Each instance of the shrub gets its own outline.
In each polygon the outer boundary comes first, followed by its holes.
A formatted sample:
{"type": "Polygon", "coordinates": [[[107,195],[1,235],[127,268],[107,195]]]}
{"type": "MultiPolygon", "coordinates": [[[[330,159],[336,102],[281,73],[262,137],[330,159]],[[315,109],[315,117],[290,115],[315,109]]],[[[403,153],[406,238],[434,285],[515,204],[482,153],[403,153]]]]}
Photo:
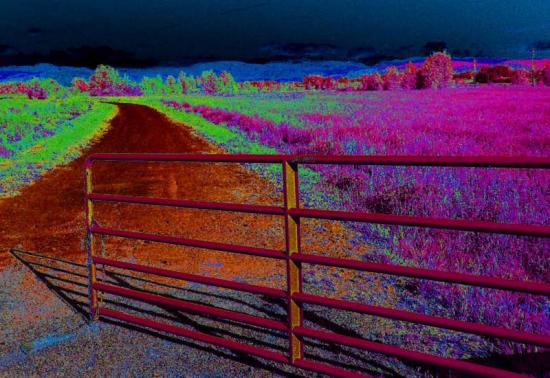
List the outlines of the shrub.
{"type": "Polygon", "coordinates": [[[224,71],[220,74],[219,79],[219,92],[223,94],[236,94],[238,91],[238,86],[232,74],[226,71],[224,71]]]}
{"type": "Polygon", "coordinates": [[[166,82],[164,86],[163,87],[163,94],[170,95],[174,95],[178,93],[178,89],[176,87],[176,80],[173,75],[169,75],[166,80],[166,82]]]}
{"type": "Polygon", "coordinates": [[[511,82],[512,70],[509,66],[503,65],[496,65],[492,67],[490,67],[489,74],[489,78],[490,82],[495,83],[509,83],[511,82]]]}
{"type": "Polygon", "coordinates": [[[130,85],[126,79],[121,78],[118,72],[112,67],[105,65],[99,65],[94,73],[90,78],[89,85],[89,92],[91,96],[139,96],[143,93],[140,87],[130,85]]]}
{"type": "Polygon", "coordinates": [[[545,85],[550,86],[550,65],[546,65],[543,69],[543,81],[545,85]]]}
{"type": "Polygon", "coordinates": [[[73,87],[78,91],[82,93],[83,92],[88,92],[89,90],[89,86],[88,84],[83,78],[75,77],[72,82],[73,82],[73,87]]]}
{"type": "Polygon", "coordinates": [[[45,99],[48,97],[48,93],[46,89],[42,86],[40,81],[36,79],[28,82],[6,83],[0,84],[0,94],[9,94],[13,95],[20,94],[26,95],[30,99],[45,99]]]}
{"type": "Polygon", "coordinates": [[[215,94],[218,92],[219,88],[218,79],[214,71],[210,70],[202,73],[199,79],[198,78],[203,93],[208,94],[215,94]]]}
{"type": "Polygon", "coordinates": [[[384,83],[382,77],[379,73],[375,73],[367,76],[366,81],[367,86],[367,90],[373,90],[377,91],[378,90],[382,90],[384,86],[384,83]]]}
{"type": "Polygon", "coordinates": [[[198,82],[196,78],[190,75],[185,74],[182,70],[179,74],[178,77],[178,81],[180,85],[181,89],[181,93],[184,94],[197,93],[198,91],[198,82]]]}
{"type": "Polygon", "coordinates": [[[475,80],[475,73],[472,71],[463,71],[465,72],[457,73],[453,74],[453,79],[455,83],[462,83],[471,82],[475,80]]]}
{"type": "Polygon", "coordinates": [[[154,77],[143,77],[140,83],[140,87],[142,92],[147,95],[158,95],[162,94],[163,85],[162,76],[158,75],[154,77]]]}
{"type": "Polygon", "coordinates": [[[395,90],[400,88],[401,80],[401,76],[399,72],[396,67],[392,66],[388,67],[384,73],[383,78],[383,86],[384,90],[395,90]]]}
{"type": "Polygon", "coordinates": [[[416,89],[417,85],[417,70],[416,65],[410,62],[405,66],[405,69],[401,77],[401,88],[410,90],[415,89],[416,89]]]}
{"type": "Polygon", "coordinates": [[[451,56],[444,52],[437,52],[428,57],[424,62],[420,71],[419,88],[444,88],[448,86],[452,83],[452,79],[453,73],[451,56]]]}
{"type": "Polygon", "coordinates": [[[511,80],[512,84],[517,85],[531,85],[530,74],[528,70],[519,68],[513,71],[512,74],[511,80]]]}
{"type": "Polygon", "coordinates": [[[478,83],[511,83],[512,81],[513,70],[509,67],[504,65],[497,65],[493,66],[485,66],[481,68],[479,72],[475,76],[475,81],[478,83]]]}

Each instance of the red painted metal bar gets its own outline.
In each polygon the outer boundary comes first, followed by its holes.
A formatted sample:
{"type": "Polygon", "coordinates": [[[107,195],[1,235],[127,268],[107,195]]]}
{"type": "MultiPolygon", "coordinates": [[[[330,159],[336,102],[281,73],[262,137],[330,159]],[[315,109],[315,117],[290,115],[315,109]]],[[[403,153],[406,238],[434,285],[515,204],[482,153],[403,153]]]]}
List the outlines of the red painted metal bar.
{"type": "Polygon", "coordinates": [[[546,157],[527,157],[523,158],[500,156],[478,156],[468,157],[446,156],[410,156],[404,155],[400,156],[376,155],[346,155],[342,156],[322,155],[302,155],[289,158],[289,161],[301,164],[325,164],[348,165],[379,165],[402,166],[422,166],[445,167],[508,168],[539,168],[541,169],[550,168],[550,158],[546,157]]]}
{"type": "Polygon", "coordinates": [[[288,363],[288,358],[283,354],[265,349],[241,343],[231,340],[209,335],[201,332],[189,330],[182,327],[167,324],[143,318],[113,310],[107,309],[102,309],[99,317],[106,317],[157,330],[157,331],[166,332],[179,336],[188,338],[230,349],[282,363],[288,363]]]}
{"type": "Polygon", "coordinates": [[[537,295],[543,295],[550,296],[550,284],[534,282],[503,279],[499,278],[441,271],[379,263],[374,263],[354,260],[334,258],[308,254],[296,254],[292,258],[300,262],[352,269],[363,271],[423,279],[482,287],[512,291],[522,292],[537,295]]]}
{"type": "Polygon", "coordinates": [[[144,240],[169,244],[208,249],[229,252],[251,255],[261,257],[271,258],[285,260],[286,256],[284,252],[275,250],[260,248],[236,245],[214,242],[210,242],[199,240],[167,236],[145,233],[130,231],[123,231],[106,228],[93,225],[91,228],[92,233],[132,239],[144,240]]]}
{"type": "Polygon", "coordinates": [[[284,207],[244,204],[220,203],[214,202],[193,201],[177,199],[154,198],[134,196],[93,193],[88,195],[89,200],[137,204],[190,208],[238,212],[249,213],[272,215],[284,215],[284,207]]]}
{"type": "Polygon", "coordinates": [[[414,166],[457,167],[517,168],[550,168],[550,158],[544,157],[529,157],[523,158],[500,156],[466,157],[446,156],[405,156],[355,155],[338,156],[316,155],[280,155],[236,154],[232,155],[222,154],[170,154],[100,153],[87,156],[87,163],[100,160],[121,161],[175,161],[198,162],[230,162],[253,163],[280,163],[287,161],[296,164],[329,164],[344,165],[348,164],[369,165],[414,166]]]}
{"type": "Polygon", "coordinates": [[[98,160],[109,161],[141,161],[164,162],[209,162],[228,163],[232,162],[249,163],[270,163],[272,164],[281,163],[289,157],[285,155],[233,154],[188,154],[136,153],[98,153],[87,156],[87,162],[100,161],[98,160]]]}
{"type": "Polygon", "coordinates": [[[213,286],[220,287],[257,294],[260,294],[272,297],[284,298],[288,297],[286,291],[278,289],[260,286],[237,282],[215,278],[207,277],[158,268],[115,260],[94,256],[92,261],[99,264],[135,271],[171,278],[213,286]]]}
{"type": "Polygon", "coordinates": [[[414,216],[384,214],[380,213],[370,213],[338,211],[310,209],[289,209],[291,215],[309,218],[324,219],[342,221],[364,222],[380,224],[408,226],[428,228],[444,229],[466,231],[500,234],[505,234],[540,237],[550,237],[550,226],[538,225],[498,223],[494,222],[454,219],[414,216]]]}
{"type": "Polygon", "coordinates": [[[97,283],[93,285],[94,289],[115,295],[133,299],[148,303],[168,306],[195,313],[202,315],[206,314],[220,318],[228,319],[275,330],[287,331],[287,324],[279,321],[259,317],[206,305],[203,305],[179,299],[138,291],[119,287],[101,283],[97,283]]]}
{"type": "Polygon", "coordinates": [[[421,363],[457,370],[478,376],[498,378],[524,378],[527,376],[499,369],[459,360],[409,350],[364,339],[346,336],[330,332],[322,331],[304,327],[299,327],[294,331],[300,336],[336,343],[380,353],[421,363]]]}
{"type": "Polygon", "coordinates": [[[301,277],[297,273],[302,262],[417,278],[536,294],[550,296],[550,284],[508,280],[496,278],[342,259],[302,254],[299,247],[299,223],[301,217],[364,222],[468,231],[544,237],[550,237],[550,225],[503,224],[490,222],[323,210],[299,208],[298,164],[333,164],[452,167],[517,168],[550,168],[550,158],[470,157],[365,156],[285,155],[120,154],[94,154],[86,159],[87,172],[91,171],[92,162],[98,160],[121,161],[165,161],[283,164],[283,180],[294,180],[295,185],[284,185],[285,207],[249,205],[178,200],[91,193],[91,184],[86,187],[86,198],[89,208],[88,221],[92,218],[91,205],[92,201],[104,201],[279,215],[285,215],[287,252],[258,248],[128,231],[114,230],[97,226],[90,221],[87,230],[91,233],[217,250],[285,260],[290,268],[288,293],[280,290],[176,272],[92,256],[90,267],[91,273],[96,264],[104,263],[128,269],[238,290],[287,298],[290,303],[295,303],[299,311],[290,306],[288,324],[281,322],[162,296],[91,281],[89,290],[100,290],[146,302],[171,306],[202,314],[211,315],[289,332],[290,356],[212,336],[102,308],[98,315],[110,317],[155,329],[233,349],[261,357],[331,375],[344,377],[364,375],[304,359],[301,349],[301,340],[293,342],[296,336],[318,339],[387,354],[397,357],[457,370],[481,376],[516,377],[520,375],[463,361],[402,349],[398,347],[304,327],[301,320],[302,314],[301,303],[312,303],[320,305],[487,336],[496,337],[548,347],[548,337],[495,327],[368,305],[301,293],[301,277]],[[289,167],[296,172],[289,176],[289,167]]]}
{"type": "Polygon", "coordinates": [[[545,347],[550,347],[550,336],[546,336],[517,331],[504,328],[491,326],[475,323],[455,320],[412,312],[370,305],[354,302],[323,297],[304,293],[292,295],[295,300],[307,303],[314,304],[372,315],[415,323],[485,336],[501,338],[523,343],[545,347]]]}
{"type": "Polygon", "coordinates": [[[351,371],[335,367],[327,364],[309,360],[302,358],[294,361],[294,365],[301,368],[310,370],[318,372],[329,375],[334,377],[345,378],[371,378],[372,376],[351,371]]]}

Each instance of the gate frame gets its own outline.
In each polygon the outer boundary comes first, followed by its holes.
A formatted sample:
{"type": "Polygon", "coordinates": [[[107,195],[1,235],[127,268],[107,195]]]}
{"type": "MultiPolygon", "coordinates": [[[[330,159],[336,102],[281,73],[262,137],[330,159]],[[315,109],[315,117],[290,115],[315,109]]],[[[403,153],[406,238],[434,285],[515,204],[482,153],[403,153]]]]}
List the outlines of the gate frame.
{"type": "Polygon", "coordinates": [[[421,363],[488,377],[522,377],[522,375],[465,361],[408,350],[399,347],[305,327],[303,323],[303,303],[312,304],[485,336],[502,338],[522,343],[550,348],[550,336],[542,335],[394,309],[303,293],[301,264],[306,263],[393,275],[519,292],[550,297],[550,283],[513,280],[476,275],[320,256],[302,253],[300,243],[300,218],[309,218],[491,233],[550,238],[550,226],[501,223],[482,221],[300,208],[299,165],[362,165],[442,167],[510,168],[549,169],[550,158],[377,156],[275,155],[232,154],[122,154],[100,153],[87,156],[85,163],[85,183],[88,283],[91,320],[108,317],[228,348],[297,367],[340,377],[364,377],[364,374],[305,359],[303,352],[303,338],[322,340],[389,355],[421,363]],[[93,193],[92,166],[94,161],[182,162],[280,164],[282,168],[284,207],[180,200],[93,193]],[[285,252],[274,250],[152,234],[116,230],[98,226],[93,219],[93,201],[142,204],[284,216],[285,229],[285,252]],[[109,259],[94,255],[94,234],[143,240],[285,260],[287,275],[287,291],[180,272],[109,259]],[[147,294],[102,283],[97,280],[97,264],[254,293],[287,299],[287,323],[156,295],[147,294]],[[288,355],[262,348],[143,318],[98,306],[98,290],[149,303],[162,304],[201,314],[206,314],[288,332],[289,346],[288,355]]]}

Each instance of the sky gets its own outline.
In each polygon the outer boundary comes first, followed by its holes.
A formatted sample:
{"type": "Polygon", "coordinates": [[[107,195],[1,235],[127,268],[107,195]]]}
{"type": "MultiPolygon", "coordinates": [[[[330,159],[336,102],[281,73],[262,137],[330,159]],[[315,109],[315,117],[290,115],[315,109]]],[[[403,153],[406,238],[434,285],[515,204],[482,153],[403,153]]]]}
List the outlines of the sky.
{"type": "Polygon", "coordinates": [[[388,58],[403,58],[425,54],[435,49],[445,48],[455,56],[475,56],[517,58],[530,57],[533,46],[538,57],[550,57],[550,0],[264,0],[0,0],[0,65],[48,62],[76,65],[103,59],[134,65],[176,64],[188,61],[224,60],[261,61],[293,59],[327,59],[360,61],[369,63],[388,58]]]}

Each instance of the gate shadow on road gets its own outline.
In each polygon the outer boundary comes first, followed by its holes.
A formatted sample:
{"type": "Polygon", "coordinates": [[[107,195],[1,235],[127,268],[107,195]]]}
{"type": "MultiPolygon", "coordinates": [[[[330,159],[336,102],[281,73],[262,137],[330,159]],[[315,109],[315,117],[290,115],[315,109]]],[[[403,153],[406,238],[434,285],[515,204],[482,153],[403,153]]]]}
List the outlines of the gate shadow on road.
{"type": "MultiPolygon", "coordinates": [[[[204,285],[180,286],[154,281],[143,277],[111,270],[105,271],[98,270],[98,281],[144,292],[180,299],[199,304],[220,307],[286,322],[286,300],[238,292],[232,295],[231,290],[214,290],[204,285]],[[162,292],[151,290],[151,286],[161,288],[162,292]]],[[[165,306],[146,304],[113,296],[108,296],[102,299],[102,306],[118,307],[128,313],[152,319],[158,319],[214,336],[229,338],[257,346],[271,349],[283,353],[287,352],[287,332],[265,329],[233,321],[216,318],[206,315],[197,315],[165,306]]],[[[34,252],[11,249],[11,254],[26,267],[58,297],[83,319],[89,322],[88,284],[87,265],[34,252]]],[[[335,344],[317,341],[307,341],[312,350],[306,350],[306,356],[339,367],[350,368],[349,362],[345,363],[327,356],[343,355],[355,361],[354,365],[365,373],[378,376],[397,377],[403,376],[388,363],[392,359],[385,359],[385,365],[379,355],[362,352],[335,344]]],[[[283,376],[310,376],[310,374],[284,365],[272,363],[267,364],[262,359],[216,347],[205,346],[197,343],[160,333],[150,329],[114,320],[101,318],[103,322],[119,326],[209,353],[260,369],[264,369],[283,376]]],[[[308,321],[322,328],[350,336],[361,337],[358,333],[323,316],[323,311],[306,310],[303,315],[308,321]]],[[[447,376],[438,372],[438,376],[447,376]]],[[[425,372],[431,371],[426,367],[425,372]]]]}

